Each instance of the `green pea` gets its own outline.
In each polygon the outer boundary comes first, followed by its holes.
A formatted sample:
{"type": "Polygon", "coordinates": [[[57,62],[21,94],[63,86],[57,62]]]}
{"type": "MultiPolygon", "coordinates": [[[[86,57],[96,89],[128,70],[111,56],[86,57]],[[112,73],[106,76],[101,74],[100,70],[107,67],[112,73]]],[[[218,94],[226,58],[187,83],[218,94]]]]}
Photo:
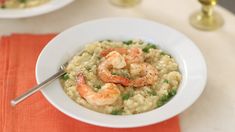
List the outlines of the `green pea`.
{"type": "Polygon", "coordinates": [[[170,82],[166,79],[162,82],[167,83],[168,83],[170,82]]]}
{"type": "Polygon", "coordinates": [[[143,52],[148,53],[151,48],[154,49],[158,48],[157,47],[155,44],[149,43],[142,49],[143,52]]]}
{"type": "Polygon", "coordinates": [[[152,96],[156,96],[157,95],[156,91],[152,90],[147,92],[149,93],[148,94],[152,96]]]}
{"type": "Polygon", "coordinates": [[[123,44],[130,45],[134,42],[131,40],[127,40],[129,41],[123,41],[123,44]]]}
{"type": "Polygon", "coordinates": [[[97,89],[101,89],[101,87],[102,86],[99,85],[95,86],[97,89]]]}
{"type": "Polygon", "coordinates": [[[123,111],[122,109],[115,109],[117,110],[113,110],[110,114],[115,115],[121,115],[123,111]]]}
{"type": "Polygon", "coordinates": [[[127,93],[122,94],[122,99],[124,100],[128,100],[131,96],[132,98],[133,94],[129,92],[127,93]]]}
{"type": "Polygon", "coordinates": [[[112,75],[117,75],[119,74],[115,72],[111,72],[112,75]]]}
{"type": "Polygon", "coordinates": [[[69,79],[69,75],[67,73],[63,75],[62,78],[64,81],[68,80],[69,79]]]}
{"type": "Polygon", "coordinates": [[[163,95],[157,102],[156,106],[159,107],[160,107],[169,101],[172,97],[176,95],[177,91],[177,89],[176,88],[172,88],[168,93],[167,95],[163,95]]]}

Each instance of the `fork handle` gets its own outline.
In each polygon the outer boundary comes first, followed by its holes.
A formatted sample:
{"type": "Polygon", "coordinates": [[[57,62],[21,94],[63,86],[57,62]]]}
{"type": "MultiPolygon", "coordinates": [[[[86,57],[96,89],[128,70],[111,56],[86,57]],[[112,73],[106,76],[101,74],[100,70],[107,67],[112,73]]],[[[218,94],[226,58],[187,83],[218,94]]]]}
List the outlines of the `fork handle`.
{"type": "Polygon", "coordinates": [[[65,71],[63,70],[59,70],[58,72],[53,75],[49,78],[38,85],[29,90],[20,96],[12,100],[10,101],[12,102],[10,102],[12,106],[14,106],[21,102],[22,101],[36,92],[42,88],[53,82],[55,80],[64,74],[65,74],[65,71]]]}

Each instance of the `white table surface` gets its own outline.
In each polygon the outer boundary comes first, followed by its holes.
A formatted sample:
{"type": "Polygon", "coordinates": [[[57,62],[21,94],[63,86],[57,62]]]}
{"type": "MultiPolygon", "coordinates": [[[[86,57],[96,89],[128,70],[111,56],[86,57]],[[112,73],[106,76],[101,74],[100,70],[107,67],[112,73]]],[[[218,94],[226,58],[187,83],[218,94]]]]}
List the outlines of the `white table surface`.
{"type": "Polygon", "coordinates": [[[208,81],[205,90],[198,100],[188,109],[181,114],[180,115],[180,120],[182,132],[235,132],[235,58],[235,16],[231,13],[221,7],[217,7],[216,10],[221,13],[225,20],[225,25],[219,30],[211,32],[205,32],[197,30],[191,27],[188,20],[189,15],[200,8],[200,4],[195,0],[142,0],[143,2],[139,5],[133,8],[120,8],[113,6],[106,0],[75,0],[75,2],[68,6],[60,10],[48,14],[30,18],[6,20],[7,19],[0,19],[0,35],[8,35],[12,33],[55,33],[60,32],[72,26],[80,23],[86,21],[99,18],[121,16],[146,18],[161,23],[168,25],[182,32],[192,39],[202,51],[206,60],[208,67],[208,81]]]}

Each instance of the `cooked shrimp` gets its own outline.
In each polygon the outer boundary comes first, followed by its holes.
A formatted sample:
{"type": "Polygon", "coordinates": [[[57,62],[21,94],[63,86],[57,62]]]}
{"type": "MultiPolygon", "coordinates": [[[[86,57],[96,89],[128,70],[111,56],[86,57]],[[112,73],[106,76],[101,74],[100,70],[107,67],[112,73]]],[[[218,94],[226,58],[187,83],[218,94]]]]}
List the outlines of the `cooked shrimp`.
{"type": "Polygon", "coordinates": [[[128,51],[128,52],[125,58],[127,64],[137,63],[141,63],[145,61],[144,60],[142,49],[138,48],[130,48],[128,51]]]}
{"type": "Polygon", "coordinates": [[[142,50],[139,48],[132,48],[128,49],[124,48],[109,48],[104,50],[99,54],[104,57],[105,56],[110,53],[110,52],[115,51],[121,54],[121,55],[125,55],[125,59],[127,64],[135,63],[139,63],[144,61],[143,54],[142,50]]]}
{"type": "Polygon", "coordinates": [[[116,51],[121,54],[127,54],[127,49],[125,48],[109,48],[107,49],[103,49],[105,50],[101,51],[100,55],[103,57],[104,57],[110,53],[110,52],[115,51],[116,51]]]}
{"type": "Polygon", "coordinates": [[[116,83],[121,84],[125,86],[128,86],[130,82],[131,81],[127,78],[116,75],[112,75],[111,71],[109,71],[113,68],[120,69],[125,67],[126,65],[126,63],[124,57],[116,51],[113,51],[109,53],[109,54],[105,56],[105,60],[98,66],[98,75],[102,81],[103,81],[107,83],[116,83]]]}
{"type": "Polygon", "coordinates": [[[111,83],[107,83],[101,87],[101,88],[98,92],[94,92],[86,83],[83,75],[82,74],[78,74],[77,77],[77,89],[81,97],[85,98],[88,103],[93,105],[100,106],[113,104],[118,98],[120,95],[120,91],[115,84],[111,83]]]}
{"type": "Polygon", "coordinates": [[[133,76],[137,76],[136,79],[132,80],[131,81],[130,85],[136,87],[140,87],[148,85],[152,85],[153,84],[157,81],[158,77],[158,73],[157,69],[150,64],[146,63],[134,63],[130,65],[130,74],[133,76]]]}

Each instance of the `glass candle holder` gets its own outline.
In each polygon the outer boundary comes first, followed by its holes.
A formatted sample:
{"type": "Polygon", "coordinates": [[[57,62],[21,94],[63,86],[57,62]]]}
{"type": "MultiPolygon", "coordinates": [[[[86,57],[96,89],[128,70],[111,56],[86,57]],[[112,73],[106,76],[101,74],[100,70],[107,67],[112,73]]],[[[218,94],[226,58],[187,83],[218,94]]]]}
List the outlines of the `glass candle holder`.
{"type": "Polygon", "coordinates": [[[213,10],[215,5],[217,4],[217,0],[200,0],[198,1],[202,4],[202,8],[201,11],[195,13],[190,16],[190,22],[192,26],[198,29],[208,31],[215,30],[221,27],[224,23],[222,16],[213,10]]]}
{"type": "Polygon", "coordinates": [[[140,0],[110,0],[110,2],[114,5],[121,7],[132,7],[140,3],[142,1],[140,0]]]}

